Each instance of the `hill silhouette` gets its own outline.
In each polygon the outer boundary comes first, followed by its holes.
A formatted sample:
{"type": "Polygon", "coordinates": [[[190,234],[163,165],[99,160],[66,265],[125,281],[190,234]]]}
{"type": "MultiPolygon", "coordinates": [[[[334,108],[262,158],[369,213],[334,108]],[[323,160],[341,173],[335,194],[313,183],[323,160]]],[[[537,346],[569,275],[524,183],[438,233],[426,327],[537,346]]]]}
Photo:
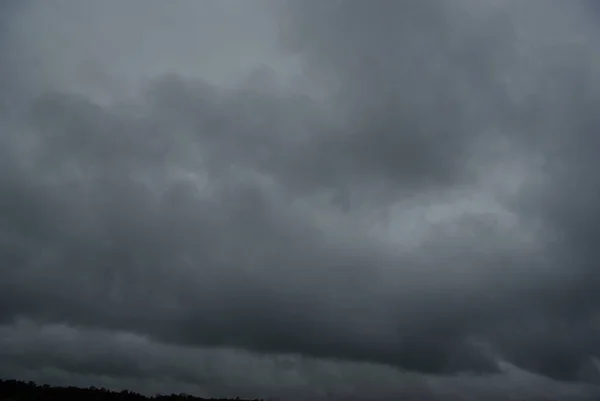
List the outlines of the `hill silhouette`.
{"type": "Polygon", "coordinates": [[[174,394],[166,395],[160,394],[150,397],[134,392],[126,390],[120,391],[112,391],[105,388],[98,388],[94,387],[82,388],[71,386],[66,387],[52,386],[45,384],[39,385],[32,381],[4,380],[0,379],[0,401],[84,401],[147,401],[151,400],[156,401],[202,401],[206,400],[217,401],[275,401],[259,399],[249,400],[218,398],[214,398],[206,399],[185,394],[174,394]]]}
{"type": "MultiPolygon", "coordinates": [[[[46,384],[37,384],[32,381],[6,380],[0,379],[0,401],[210,401],[282,401],[276,398],[263,399],[259,398],[255,399],[227,398],[202,398],[183,393],[177,394],[159,394],[152,396],[146,396],[142,394],[126,390],[114,391],[101,387],[93,387],[83,388],[72,386],[53,386],[46,384]]],[[[466,400],[467,398],[460,397],[444,397],[427,395],[413,396],[405,398],[401,396],[395,399],[399,401],[405,400],[432,401],[466,400]]],[[[489,400],[524,401],[567,401],[558,398],[543,396],[526,397],[520,398],[509,397],[505,398],[494,396],[489,400]]],[[[599,401],[598,396],[580,397],[573,398],[579,401],[599,401]]]]}

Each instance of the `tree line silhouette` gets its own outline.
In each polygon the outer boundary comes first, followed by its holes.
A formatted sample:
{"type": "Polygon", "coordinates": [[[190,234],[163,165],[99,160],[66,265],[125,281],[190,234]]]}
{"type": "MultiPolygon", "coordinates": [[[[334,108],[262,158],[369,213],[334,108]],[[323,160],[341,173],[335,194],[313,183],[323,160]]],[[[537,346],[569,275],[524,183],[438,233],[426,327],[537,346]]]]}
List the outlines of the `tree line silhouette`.
{"type": "MultiPolygon", "coordinates": [[[[150,397],[126,390],[120,391],[112,391],[105,388],[98,388],[94,387],[84,388],[80,388],[72,386],[64,387],[51,386],[47,384],[39,385],[32,381],[4,380],[0,379],[0,401],[101,401],[206,401],[208,400],[186,394],[157,395],[150,397]]],[[[248,400],[217,398],[211,398],[210,401],[277,401],[275,400],[264,400],[260,399],[248,400]]]]}
{"type": "MultiPolygon", "coordinates": [[[[0,401],[281,401],[278,399],[263,399],[241,400],[239,397],[234,399],[224,398],[212,398],[208,399],[192,396],[185,393],[165,395],[160,394],[150,397],[134,392],[126,390],[118,391],[112,391],[105,388],[90,387],[86,388],[82,388],[71,386],[66,387],[52,386],[47,384],[39,385],[32,381],[4,380],[0,379],[0,401]]],[[[555,398],[541,397],[535,397],[531,399],[520,398],[519,401],[559,401],[555,398]]],[[[598,395],[582,398],[576,398],[580,401],[599,401],[598,395]]],[[[432,397],[424,397],[423,400],[432,400],[432,397]]]]}

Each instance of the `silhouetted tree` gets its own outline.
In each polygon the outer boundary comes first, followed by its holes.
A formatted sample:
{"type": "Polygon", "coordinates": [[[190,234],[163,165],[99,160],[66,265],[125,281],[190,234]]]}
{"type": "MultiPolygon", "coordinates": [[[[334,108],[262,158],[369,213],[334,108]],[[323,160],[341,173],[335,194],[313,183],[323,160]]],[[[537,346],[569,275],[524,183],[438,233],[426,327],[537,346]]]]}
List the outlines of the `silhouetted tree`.
{"type": "MultiPolygon", "coordinates": [[[[103,387],[97,388],[93,386],[88,388],[79,388],[71,386],[67,387],[55,387],[47,384],[39,385],[31,381],[27,382],[14,380],[0,380],[0,401],[100,401],[205,401],[205,399],[185,394],[157,395],[153,397],[149,397],[127,390],[123,390],[118,392],[109,390],[103,387]]],[[[226,399],[209,399],[212,401],[234,401],[226,399]]],[[[264,401],[262,400],[250,400],[253,401],[264,401]]]]}

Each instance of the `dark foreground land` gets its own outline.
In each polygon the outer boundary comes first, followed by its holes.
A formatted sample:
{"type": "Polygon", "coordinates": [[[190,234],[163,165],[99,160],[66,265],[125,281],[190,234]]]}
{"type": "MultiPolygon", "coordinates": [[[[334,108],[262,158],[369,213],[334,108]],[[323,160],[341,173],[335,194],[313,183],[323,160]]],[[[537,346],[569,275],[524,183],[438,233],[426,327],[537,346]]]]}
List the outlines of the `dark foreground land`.
{"type": "MultiPolygon", "coordinates": [[[[0,380],[0,401],[112,401],[202,401],[206,399],[183,394],[157,395],[153,397],[149,397],[136,393],[125,390],[120,392],[111,391],[104,388],[98,388],[92,387],[88,388],[66,387],[57,387],[46,385],[38,385],[33,382],[28,382],[13,380],[0,380]]],[[[212,398],[211,401],[243,401],[239,399],[232,400],[228,399],[218,399],[212,398]]],[[[247,400],[250,401],[264,401],[262,400],[247,400]]]]}
{"type": "MultiPolygon", "coordinates": [[[[0,401],[209,401],[279,401],[258,399],[250,400],[215,398],[206,399],[185,394],[157,395],[152,397],[148,397],[137,393],[125,390],[118,392],[96,387],[84,388],[80,388],[71,386],[67,387],[56,387],[45,384],[39,385],[31,381],[27,382],[14,380],[0,380],[0,401]]],[[[557,398],[545,398],[525,399],[520,399],[511,398],[505,401],[562,401],[557,398]]],[[[600,401],[598,396],[589,398],[577,398],[578,401],[600,401]]],[[[426,399],[431,401],[431,397],[426,399]]],[[[499,400],[494,397],[494,401],[499,400]]],[[[490,401],[482,399],[481,401],[490,401]]]]}

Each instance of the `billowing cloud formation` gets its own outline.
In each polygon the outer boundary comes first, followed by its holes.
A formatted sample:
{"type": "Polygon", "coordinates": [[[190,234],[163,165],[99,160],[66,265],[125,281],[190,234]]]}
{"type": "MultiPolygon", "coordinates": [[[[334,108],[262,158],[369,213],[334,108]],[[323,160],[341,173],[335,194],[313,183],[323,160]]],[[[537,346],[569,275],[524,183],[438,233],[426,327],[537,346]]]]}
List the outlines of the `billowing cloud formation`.
{"type": "Polygon", "coordinates": [[[162,3],[66,2],[51,7],[35,2],[13,9],[14,19],[3,22],[2,54],[13,54],[3,63],[0,165],[0,320],[7,325],[21,318],[83,330],[134,333],[161,347],[224,348],[268,355],[295,354],[311,360],[366,362],[425,374],[499,373],[505,363],[549,378],[570,381],[591,380],[585,368],[600,352],[596,254],[597,224],[596,132],[600,125],[595,108],[600,90],[596,17],[584,2],[532,1],[375,1],[333,1],[257,2],[251,7],[232,2],[174,3],[171,9],[162,3]]]}

